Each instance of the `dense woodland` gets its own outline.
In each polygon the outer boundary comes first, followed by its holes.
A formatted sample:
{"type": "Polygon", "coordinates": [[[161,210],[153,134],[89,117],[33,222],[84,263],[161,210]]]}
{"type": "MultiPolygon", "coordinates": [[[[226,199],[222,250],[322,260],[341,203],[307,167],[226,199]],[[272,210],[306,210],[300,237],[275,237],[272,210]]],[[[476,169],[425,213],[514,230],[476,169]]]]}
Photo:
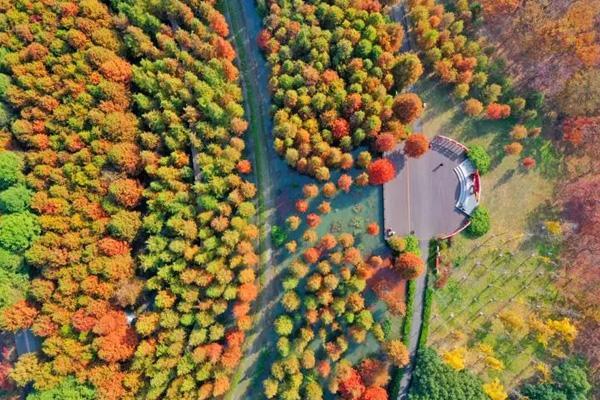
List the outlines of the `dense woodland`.
{"type": "MultiPolygon", "coordinates": [[[[253,225],[255,186],[242,177],[252,168],[243,156],[245,123],[232,46],[226,39],[229,27],[211,2],[115,2],[107,4],[94,1],[2,2],[0,42],[2,46],[2,121],[4,146],[19,151],[2,153],[2,274],[22,273],[23,256],[32,278],[26,301],[21,291],[3,302],[2,328],[11,331],[29,328],[42,339],[42,353],[21,356],[9,376],[20,387],[32,382],[36,392],[76,390],[82,398],[174,398],[210,398],[227,392],[231,374],[240,359],[245,330],[249,328],[248,306],[256,296],[255,271],[258,260],[254,248],[259,230],[253,225]]],[[[3,285],[23,289],[29,284],[18,276],[3,285]]]]}
{"type": "Polygon", "coordinates": [[[321,181],[329,181],[332,169],[350,170],[355,163],[361,167],[368,167],[371,155],[363,151],[355,161],[352,150],[363,145],[369,145],[375,154],[393,150],[398,142],[408,137],[410,131],[407,126],[421,115],[423,106],[419,96],[409,93],[394,95],[407,88],[418,80],[423,71],[420,61],[414,54],[399,52],[405,35],[400,24],[391,22],[382,12],[379,2],[349,1],[322,1],[304,2],[271,1],[267,3],[269,13],[265,20],[265,27],[259,38],[259,44],[264,51],[272,69],[271,86],[274,110],[274,146],[290,165],[300,172],[309,174],[321,181]]]}

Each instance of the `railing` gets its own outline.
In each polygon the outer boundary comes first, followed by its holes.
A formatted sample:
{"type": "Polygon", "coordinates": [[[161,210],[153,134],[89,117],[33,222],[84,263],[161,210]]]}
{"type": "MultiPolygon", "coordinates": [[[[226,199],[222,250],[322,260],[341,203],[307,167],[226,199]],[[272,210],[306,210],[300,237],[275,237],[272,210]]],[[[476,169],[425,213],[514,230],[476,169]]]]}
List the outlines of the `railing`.
{"type": "Polygon", "coordinates": [[[446,141],[450,142],[455,145],[459,146],[461,148],[466,152],[468,151],[468,148],[466,146],[459,142],[455,140],[445,136],[441,135],[435,135],[437,136],[433,139],[435,140],[435,138],[439,138],[446,141]]]}

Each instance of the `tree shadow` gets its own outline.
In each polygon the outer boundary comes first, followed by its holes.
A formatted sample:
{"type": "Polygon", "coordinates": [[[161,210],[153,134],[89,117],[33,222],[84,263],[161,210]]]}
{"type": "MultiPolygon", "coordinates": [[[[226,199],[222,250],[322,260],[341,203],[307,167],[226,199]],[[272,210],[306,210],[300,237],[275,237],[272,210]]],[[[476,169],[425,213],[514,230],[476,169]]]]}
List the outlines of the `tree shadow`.
{"type": "Polygon", "coordinates": [[[496,189],[505,184],[515,175],[516,169],[510,169],[505,172],[498,180],[493,187],[493,189],[496,189]]]}
{"type": "Polygon", "coordinates": [[[477,343],[481,342],[490,334],[492,327],[492,322],[489,320],[487,320],[475,330],[473,336],[469,339],[468,343],[468,347],[472,347],[476,345],[477,343]]]}

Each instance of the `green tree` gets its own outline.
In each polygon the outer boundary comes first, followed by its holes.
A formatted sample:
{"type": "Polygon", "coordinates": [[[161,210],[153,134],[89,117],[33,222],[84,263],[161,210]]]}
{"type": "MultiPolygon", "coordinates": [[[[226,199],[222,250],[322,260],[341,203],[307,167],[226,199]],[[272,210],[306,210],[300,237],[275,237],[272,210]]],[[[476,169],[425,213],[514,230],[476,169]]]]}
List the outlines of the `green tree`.
{"type": "Polygon", "coordinates": [[[4,190],[18,182],[23,179],[22,171],[23,167],[23,162],[22,158],[15,153],[9,151],[0,152],[0,190],[4,190]]]}
{"type": "Polygon", "coordinates": [[[588,380],[588,374],[587,367],[582,359],[578,358],[570,358],[553,368],[552,373],[552,381],[535,385],[526,385],[521,392],[531,400],[586,400],[592,387],[588,380]]]}
{"type": "Polygon", "coordinates": [[[29,287],[29,280],[27,275],[5,270],[0,267],[0,311],[20,300],[24,299],[29,287]]]}
{"type": "Polygon", "coordinates": [[[0,192],[0,212],[7,213],[12,213],[24,211],[28,209],[31,199],[32,193],[23,185],[17,185],[0,192]]]}
{"type": "Polygon", "coordinates": [[[454,370],[443,362],[434,350],[426,348],[419,351],[417,358],[417,364],[414,372],[409,394],[409,400],[489,400],[483,391],[480,379],[466,370],[458,371],[454,370]]]}
{"type": "Polygon", "coordinates": [[[74,377],[67,377],[59,385],[47,390],[37,391],[27,396],[27,400],[92,400],[96,398],[96,393],[90,386],[80,383],[74,377]]]}
{"type": "Polygon", "coordinates": [[[23,265],[23,257],[20,255],[9,251],[2,248],[0,248],[0,270],[8,271],[13,272],[20,272],[23,265]]]}
{"type": "Polygon", "coordinates": [[[469,148],[467,155],[469,159],[474,165],[480,174],[484,174],[488,172],[490,168],[491,164],[491,158],[485,149],[485,148],[479,145],[474,145],[469,148]]]}
{"type": "Polygon", "coordinates": [[[20,212],[22,213],[17,213],[0,216],[0,247],[16,253],[25,251],[31,244],[35,237],[39,235],[41,230],[36,216],[28,212],[20,212]]]}
{"type": "Polygon", "coordinates": [[[490,228],[490,219],[488,210],[482,206],[478,206],[471,215],[470,220],[471,223],[467,229],[467,232],[474,237],[478,237],[482,236],[488,232],[490,228]]]}
{"type": "Polygon", "coordinates": [[[423,67],[419,58],[415,53],[403,53],[398,57],[398,61],[393,68],[392,72],[394,77],[394,81],[396,90],[401,90],[416,83],[423,73],[423,67]]]}
{"type": "Polygon", "coordinates": [[[108,229],[109,233],[117,238],[131,242],[136,236],[141,225],[140,212],[120,211],[111,218],[111,219],[108,225],[108,229]]]}
{"type": "Polygon", "coordinates": [[[276,333],[280,336],[287,336],[291,334],[294,326],[292,318],[286,315],[280,315],[275,321],[275,327],[276,333]]]}
{"type": "Polygon", "coordinates": [[[278,225],[274,225],[271,230],[271,237],[275,246],[279,247],[283,245],[287,240],[288,239],[288,235],[286,231],[278,225]]]}

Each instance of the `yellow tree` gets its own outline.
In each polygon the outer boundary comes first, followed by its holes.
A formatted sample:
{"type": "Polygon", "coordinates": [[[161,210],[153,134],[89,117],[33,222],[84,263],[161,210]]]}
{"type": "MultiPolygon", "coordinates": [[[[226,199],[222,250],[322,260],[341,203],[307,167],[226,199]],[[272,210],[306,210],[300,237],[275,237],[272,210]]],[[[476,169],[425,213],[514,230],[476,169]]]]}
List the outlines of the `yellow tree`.
{"type": "Polygon", "coordinates": [[[483,385],[483,389],[486,394],[492,400],[507,400],[508,396],[504,387],[497,378],[492,381],[483,385]]]}
{"type": "Polygon", "coordinates": [[[457,348],[453,350],[443,353],[442,358],[449,366],[458,371],[465,369],[465,361],[466,349],[461,347],[462,348],[457,348]]]}

